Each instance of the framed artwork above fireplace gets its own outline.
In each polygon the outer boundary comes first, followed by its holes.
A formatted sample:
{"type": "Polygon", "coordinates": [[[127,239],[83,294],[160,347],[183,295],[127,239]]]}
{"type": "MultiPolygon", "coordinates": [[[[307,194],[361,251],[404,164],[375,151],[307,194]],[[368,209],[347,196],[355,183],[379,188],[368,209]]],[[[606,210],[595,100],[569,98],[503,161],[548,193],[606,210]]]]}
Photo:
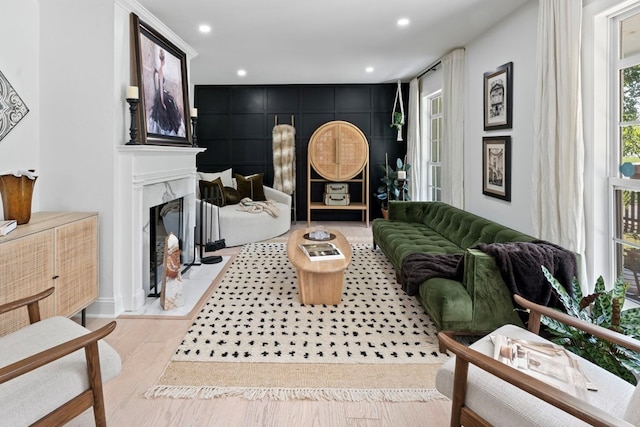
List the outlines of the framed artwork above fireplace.
{"type": "Polygon", "coordinates": [[[155,30],[140,20],[138,16],[131,13],[131,50],[135,84],[139,90],[140,104],[138,118],[138,129],[140,129],[140,139],[143,144],[168,145],[181,145],[190,146],[192,136],[189,113],[188,84],[187,77],[186,54],[155,30]]]}

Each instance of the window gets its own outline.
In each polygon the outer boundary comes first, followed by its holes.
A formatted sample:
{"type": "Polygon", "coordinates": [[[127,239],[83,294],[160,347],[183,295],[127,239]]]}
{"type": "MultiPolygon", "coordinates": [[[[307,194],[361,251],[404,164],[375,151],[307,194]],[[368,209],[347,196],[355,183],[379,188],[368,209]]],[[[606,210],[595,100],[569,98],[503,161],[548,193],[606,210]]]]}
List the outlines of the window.
{"type": "Polygon", "coordinates": [[[640,37],[640,11],[636,9],[614,19],[613,31],[616,42],[612,74],[615,78],[616,91],[613,101],[613,110],[617,119],[617,125],[612,139],[614,143],[611,151],[612,159],[611,190],[614,209],[614,217],[611,225],[614,254],[614,269],[616,277],[621,277],[631,285],[627,296],[640,302],[640,178],[640,124],[640,37]]]}
{"type": "Polygon", "coordinates": [[[422,123],[424,124],[423,134],[427,143],[425,153],[426,157],[427,183],[428,200],[433,201],[440,201],[442,197],[442,129],[443,124],[442,105],[442,93],[439,91],[423,97],[424,115],[422,123]]]}

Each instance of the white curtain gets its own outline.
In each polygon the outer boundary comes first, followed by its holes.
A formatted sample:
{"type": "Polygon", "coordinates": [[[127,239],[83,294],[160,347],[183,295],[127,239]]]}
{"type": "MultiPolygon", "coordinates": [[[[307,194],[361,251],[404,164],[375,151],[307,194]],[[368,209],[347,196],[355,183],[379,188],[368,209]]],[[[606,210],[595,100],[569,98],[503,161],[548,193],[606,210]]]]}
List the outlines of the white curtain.
{"type": "Polygon", "coordinates": [[[582,2],[561,0],[539,0],[537,49],[536,94],[534,115],[533,194],[532,214],[535,232],[537,236],[579,253],[583,253],[585,244],[584,199],[584,146],[582,127],[580,64],[582,2]]]}
{"type": "Polygon", "coordinates": [[[410,81],[409,92],[408,119],[407,140],[407,161],[411,166],[410,170],[409,193],[411,200],[424,200],[422,194],[426,192],[426,178],[427,176],[422,164],[422,150],[420,126],[420,91],[418,77],[410,81]]]}
{"type": "Polygon", "coordinates": [[[465,93],[464,82],[465,54],[464,49],[457,49],[442,57],[443,86],[442,90],[443,110],[443,118],[442,195],[442,201],[458,208],[464,208],[464,166],[463,162],[464,146],[464,101],[465,93]]]}

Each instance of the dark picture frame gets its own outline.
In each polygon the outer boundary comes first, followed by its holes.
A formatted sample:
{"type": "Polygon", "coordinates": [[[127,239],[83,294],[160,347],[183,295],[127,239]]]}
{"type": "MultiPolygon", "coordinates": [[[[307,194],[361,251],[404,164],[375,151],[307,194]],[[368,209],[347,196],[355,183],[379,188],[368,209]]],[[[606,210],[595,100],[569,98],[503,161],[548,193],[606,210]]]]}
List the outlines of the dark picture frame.
{"type": "Polygon", "coordinates": [[[505,129],[512,129],[513,93],[513,63],[509,62],[491,71],[484,73],[484,94],[483,98],[484,108],[484,130],[505,129]]]}
{"type": "Polygon", "coordinates": [[[134,80],[139,90],[138,127],[142,144],[165,145],[179,145],[190,146],[192,138],[190,125],[186,54],[155,30],[140,20],[138,16],[132,13],[130,21],[131,25],[131,45],[134,80]]]}
{"type": "Polygon", "coordinates": [[[483,137],[482,152],[482,191],[484,195],[493,197],[507,201],[511,201],[511,136],[497,136],[495,137],[483,137]]]}

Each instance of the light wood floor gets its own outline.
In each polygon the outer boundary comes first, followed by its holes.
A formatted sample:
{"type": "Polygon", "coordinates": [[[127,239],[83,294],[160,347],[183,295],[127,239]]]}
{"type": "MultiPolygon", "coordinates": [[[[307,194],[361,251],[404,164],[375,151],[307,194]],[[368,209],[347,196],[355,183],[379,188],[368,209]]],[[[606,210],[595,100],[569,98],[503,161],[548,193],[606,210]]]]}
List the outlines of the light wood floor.
{"type": "MultiPolygon", "coordinates": [[[[234,398],[206,400],[172,399],[145,399],[143,394],[160,376],[178,344],[191,324],[191,320],[158,319],[140,318],[136,319],[117,319],[118,327],[106,340],[119,352],[123,362],[123,369],[118,377],[105,384],[105,401],[109,426],[161,427],[166,426],[305,426],[445,426],[449,424],[450,401],[394,403],[383,402],[258,401],[250,401],[234,398]]],[[[362,224],[354,222],[327,222],[321,224],[330,229],[337,229],[347,237],[364,241],[371,241],[371,229],[362,224]]],[[[93,425],[92,412],[87,411],[68,425],[75,426],[93,425]]],[[[87,319],[87,326],[94,330],[106,323],[111,319],[87,319]]],[[[236,254],[240,248],[225,248],[215,254],[236,254]]],[[[299,221],[292,227],[306,227],[306,221],[299,221]]]]}

